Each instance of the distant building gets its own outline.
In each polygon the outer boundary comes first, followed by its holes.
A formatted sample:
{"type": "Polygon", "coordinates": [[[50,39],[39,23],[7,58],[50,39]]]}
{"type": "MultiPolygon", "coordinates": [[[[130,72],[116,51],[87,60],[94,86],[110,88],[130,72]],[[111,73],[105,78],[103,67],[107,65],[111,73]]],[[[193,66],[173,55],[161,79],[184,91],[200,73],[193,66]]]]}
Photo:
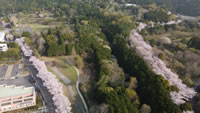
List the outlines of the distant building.
{"type": "Polygon", "coordinates": [[[8,49],[8,48],[7,44],[0,44],[0,51],[7,51],[8,49]]]}
{"type": "Polygon", "coordinates": [[[40,18],[44,18],[45,17],[44,14],[40,14],[38,15],[40,18]]]}
{"type": "Polygon", "coordinates": [[[27,81],[27,77],[19,77],[21,78],[7,80],[1,81],[0,82],[0,113],[14,110],[28,107],[35,106],[36,104],[36,95],[35,88],[28,82],[27,81]]]}
{"type": "Polygon", "coordinates": [[[173,14],[169,11],[166,13],[169,15],[173,14]]]}
{"type": "Polygon", "coordinates": [[[160,43],[163,44],[171,44],[171,39],[167,37],[161,37],[159,40],[160,43]]]}
{"type": "Polygon", "coordinates": [[[130,4],[128,3],[124,5],[127,6],[131,6],[136,7],[138,5],[134,4],[130,4]]]}
{"type": "Polygon", "coordinates": [[[5,33],[4,32],[0,32],[0,42],[5,42],[5,33]]]}

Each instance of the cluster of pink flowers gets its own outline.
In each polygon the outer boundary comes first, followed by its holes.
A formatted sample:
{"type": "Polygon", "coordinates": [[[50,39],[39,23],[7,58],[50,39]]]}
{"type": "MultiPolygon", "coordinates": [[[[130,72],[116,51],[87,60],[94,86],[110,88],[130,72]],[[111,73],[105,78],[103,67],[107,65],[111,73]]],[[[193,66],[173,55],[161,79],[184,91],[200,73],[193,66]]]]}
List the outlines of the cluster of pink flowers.
{"type": "Polygon", "coordinates": [[[25,56],[30,57],[29,60],[36,69],[37,69],[38,73],[36,76],[40,78],[43,82],[43,85],[48,89],[49,93],[51,93],[53,97],[52,100],[53,98],[54,105],[55,105],[57,109],[56,110],[55,109],[56,113],[71,113],[71,104],[69,100],[66,96],[64,96],[62,84],[61,84],[53,73],[49,72],[45,64],[45,62],[40,60],[34,56],[32,56],[32,51],[29,46],[25,45],[24,44],[24,38],[19,38],[21,39],[17,39],[17,42],[21,48],[25,56]]]}
{"type": "Polygon", "coordinates": [[[194,113],[194,111],[183,111],[183,113],[194,113]]]}
{"type": "Polygon", "coordinates": [[[24,55],[29,57],[32,56],[32,52],[33,53],[29,46],[26,44],[24,46],[24,37],[23,37],[19,39],[16,39],[16,41],[20,47],[24,54],[24,55]]]}
{"type": "MultiPolygon", "coordinates": [[[[162,26],[167,25],[178,24],[182,22],[182,20],[173,21],[175,20],[171,21],[170,21],[166,23],[156,22],[158,23],[151,22],[152,25],[150,26],[153,27],[156,25],[164,25],[162,26]]],[[[141,25],[140,27],[137,28],[141,29],[141,25]]],[[[142,24],[141,22],[140,24],[142,24]]],[[[139,31],[141,31],[140,29],[139,31]]],[[[143,25],[144,25],[144,24],[143,23],[143,25]]]]}
{"type": "MultiPolygon", "coordinates": [[[[156,74],[162,75],[165,79],[169,81],[170,85],[174,85],[178,87],[179,88],[179,92],[172,92],[170,93],[171,97],[175,103],[179,105],[185,103],[185,100],[188,100],[192,98],[196,93],[194,90],[194,89],[188,87],[184,84],[183,84],[181,79],[179,79],[178,75],[170,70],[165,64],[162,60],[161,60],[155,55],[154,54],[151,46],[145,42],[143,38],[137,31],[137,30],[132,30],[131,34],[128,40],[129,40],[131,46],[136,49],[136,51],[149,65],[156,74]]],[[[143,29],[145,25],[140,24],[138,29],[139,30],[143,29]]]]}

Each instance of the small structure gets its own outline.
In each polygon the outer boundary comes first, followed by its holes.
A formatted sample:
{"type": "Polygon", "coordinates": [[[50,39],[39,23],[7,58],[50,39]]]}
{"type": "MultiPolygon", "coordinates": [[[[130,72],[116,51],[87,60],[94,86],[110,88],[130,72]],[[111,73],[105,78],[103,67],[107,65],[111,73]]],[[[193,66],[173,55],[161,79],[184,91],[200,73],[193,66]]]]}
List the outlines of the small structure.
{"type": "Polygon", "coordinates": [[[8,50],[8,48],[7,44],[0,44],[0,51],[4,51],[4,52],[8,50]]]}
{"type": "Polygon", "coordinates": [[[160,43],[163,44],[171,44],[171,39],[167,37],[161,37],[159,40],[160,43]]]}
{"type": "Polygon", "coordinates": [[[40,14],[38,15],[40,18],[44,18],[45,17],[44,14],[40,14]]]}
{"type": "Polygon", "coordinates": [[[131,6],[136,7],[138,5],[134,4],[127,3],[127,4],[124,5],[128,7],[131,6]]]}
{"type": "Polygon", "coordinates": [[[169,15],[173,14],[169,11],[166,13],[169,15]]]}
{"type": "Polygon", "coordinates": [[[56,66],[56,62],[54,61],[53,60],[51,64],[54,68],[56,66]]]}
{"type": "Polygon", "coordinates": [[[0,92],[1,90],[0,97],[0,113],[14,110],[28,107],[37,105],[36,104],[36,94],[35,89],[32,84],[27,81],[28,78],[26,77],[19,77],[21,78],[12,79],[8,80],[0,81],[0,92]]]}
{"type": "Polygon", "coordinates": [[[5,42],[5,33],[4,32],[0,32],[0,42],[5,42]]]}
{"type": "Polygon", "coordinates": [[[14,40],[14,36],[11,34],[7,34],[6,36],[6,40],[9,41],[13,41],[14,40]]]}

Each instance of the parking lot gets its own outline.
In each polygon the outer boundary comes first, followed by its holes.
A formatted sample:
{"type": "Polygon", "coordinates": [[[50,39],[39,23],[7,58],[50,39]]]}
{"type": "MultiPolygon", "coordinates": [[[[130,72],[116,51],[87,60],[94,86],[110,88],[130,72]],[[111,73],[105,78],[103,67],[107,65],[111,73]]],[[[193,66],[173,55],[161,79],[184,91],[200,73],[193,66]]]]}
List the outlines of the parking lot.
{"type": "Polygon", "coordinates": [[[1,66],[0,67],[0,79],[8,79],[14,77],[20,76],[24,76],[29,75],[29,71],[28,73],[27,69],[24,68],[24,64],[8,64],[10,65],[6,64],[1,66]]]}

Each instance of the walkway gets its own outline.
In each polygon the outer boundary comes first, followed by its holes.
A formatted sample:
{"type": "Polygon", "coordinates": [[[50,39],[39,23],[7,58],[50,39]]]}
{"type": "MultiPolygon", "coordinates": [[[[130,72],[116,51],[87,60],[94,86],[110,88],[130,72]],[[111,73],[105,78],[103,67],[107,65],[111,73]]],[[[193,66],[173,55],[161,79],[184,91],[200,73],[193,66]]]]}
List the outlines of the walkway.
{"type": "Polygon", "coordinates": [[[75,93],[72,88],[71,81],[64,75],[59,71],[57,67],[53,66],[52,68],[56,75],[58,75],[60,79],[62,79],[67,86],[68,89],[71,95],[73,100],[75,100],[75,93]]]}
{"type": "Polygon", "coordinates": [[[76,70],[77,74],[77,77],[78,79],[76,83],[76,88],[79,95],[84,105],[86,112],[87,113],[89,113],[88,107],[83,96],[80,91],[79,85],[80,81],[79,76],[80,74],[78,70],[75,66],[72,67],[76,70]]]}

